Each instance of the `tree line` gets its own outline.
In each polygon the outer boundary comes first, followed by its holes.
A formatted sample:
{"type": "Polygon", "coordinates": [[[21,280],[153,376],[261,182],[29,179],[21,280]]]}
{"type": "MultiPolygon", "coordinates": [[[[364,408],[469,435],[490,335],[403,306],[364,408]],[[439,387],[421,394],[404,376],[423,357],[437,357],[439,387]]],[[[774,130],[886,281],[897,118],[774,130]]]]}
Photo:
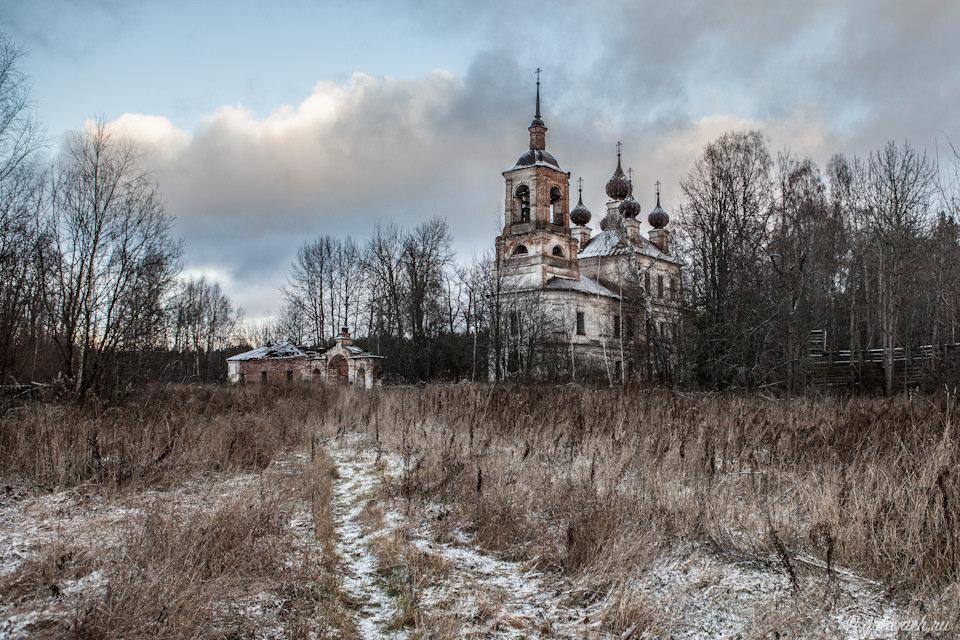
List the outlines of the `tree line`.
{"type": "Polygon", "coordinates": [[[891,142],[864,157],[833,155],[822,172],[813,161],[784,152],[772,156],[760,132],[729,132],[708,145],[682,183],[682,201],[678,213],[690,316],[687,359],[691,382],[708,387],[775,387],[797,392],[804,390],[807,340],[811,330],[825,330],[829,349],[849,349],[854,360],[868,349],[883,349],[886,393],[894,393],[893,360],[895,349],[957,342],[960,317],[960,205],[957,195],[957,153],[952,149],[942,163],[907,143],[891,142]]]}
{"type": "Polygon", "coordinates": [[[40,126],[31,112],[27,81],[17,67],[23,51],[0,37],[0,379],[3,383],[58,380],[65,389],[81,398],[90,392],[114,390],[137,377],[220,376],[219,353],[226,347],[238,316],[217,285],[202,279],[180,279],[182,244],[174,235],[156,182],[140,164],[133,145],[114,137],[104,123],[95,122],[68,137],[61,151],[50,164],[39,158],[45,143],[40,126]]]}
{"type": "Polygon", "coordinates": [[[366,243],[324,235],[301,246],[292,265],[288,283],[282,289],[285,303],[278,321],[270,330],[274,339],[286,339],[320,348],[343,327],[360,336],[360,344],[385,357],[385,371],[399,381],[423,381],[435,379],[486,379],[486,353],[479,341],[486,335],[489,259],[476,260],[470,267],[456,263],[452,249],[453,240],[445,219],[436,217],[406,231],[395,224],[377,225],[366,243]]]}
{"type": "MultiPolygon", "coordinates": [[[[437,217],[407,230],[393,224],[377,225],[365,241],[322,236],[300,246],[282,291],[283,307],[276,322],[246,324],[215,281],[181,277],[182,250],[156,184],[130,144],[114,137],[102,122],[70,135],[52,163],[41,159],[44,137],[30,109],[28,84],[16,67],[23,51],[0,37],[0,379],[2,383],[57,380],[74,395],[115,390],[139,378],[171,380],[224,378],[226,356],[248,347],[285,339],[321,349],[344,326],[368,349],[384,356],[387,373],[396,381],[487,379],[489,361],[496,379],[509,377],[510,341],[525,340],[524,353],[534,354],[550,342],[549,330],[513,335],[503,300],[503,279],[492,252],[467,264],[455,261],[446,220],[437,217]]],[[[684,260],[682,355],[670,378],[702,388],[772,388],[801,393],[806,387],[806,349],[811,330],[825,330],[830,347],[858,353],[881,348],[889,365],[897,348],[960,342],[960,164],[954,148],[941,159],[897,141],[862,157],[835,155],[822,170],[811,160],[784,151],[774,156],[759,131],[729,132],[707,145],[681,183],[681,202],[674,217],[678,256],[684,260]]],[[[896,391],[891,367],[887,367],[886,391],[896,391]]],[[[944,361],[941,375],[957,375],[944,361]]]]}

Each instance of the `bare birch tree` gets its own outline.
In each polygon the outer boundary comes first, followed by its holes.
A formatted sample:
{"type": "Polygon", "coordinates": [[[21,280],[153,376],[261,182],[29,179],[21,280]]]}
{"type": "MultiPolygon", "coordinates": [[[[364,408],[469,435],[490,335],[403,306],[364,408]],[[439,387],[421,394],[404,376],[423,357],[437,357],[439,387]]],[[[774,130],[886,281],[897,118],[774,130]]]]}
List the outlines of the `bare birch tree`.
{"type": "Polygon", "coordinates": [[[179,269],[180,243],[171,236],[171,219],[166,215],[157,185],[139,166],[132,146],[114,138],[105,124],[95,123],[69,140],[66,149],[54,168],[49,185],[50,216],[47,229],[53,251],[45,256],[44,270],[52,280],[44,303],[55,328],[54,341],[61,359],[63,374],[72,381],[73,389],[81,397],[97,383],[123,350],[134,350],[156,338],[163,315],[162,303],[179,269]]]}

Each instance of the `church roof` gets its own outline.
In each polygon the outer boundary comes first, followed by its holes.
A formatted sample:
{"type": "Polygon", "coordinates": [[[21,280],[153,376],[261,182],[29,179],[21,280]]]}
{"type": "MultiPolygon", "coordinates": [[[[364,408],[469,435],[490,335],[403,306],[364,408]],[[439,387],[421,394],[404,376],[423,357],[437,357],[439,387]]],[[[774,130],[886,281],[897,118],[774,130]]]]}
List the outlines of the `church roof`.
{"type": "MultiPolygon", "coordinates": [[[[620,242],[618,234],[613,230],[606,230],[592,237],[578,255],[579,259],[598,257],[606,257],[618,255],[624,255],[628,254],[628,248],[620,242]]],[[[637,253],[668,262],[677,263],[677,259],[664,253],[654,244],[646,238],[640,237],[634,248],[637,253]]]]}
{"type": "Polygon", "coordinates": [[[544,288],[551,289],[576,291],[591,295],[598,295],[618,299],[622,298],[621,297],[595,280],[586,276],[581,275],[579,280],[573,280],[565,278],[555,277],[549,280],[544,288]]]}
{"type": "Polygon", "coordinates": [[[515,165],[511,170],[531,166],[546,166],[561,170],[558,162],[552,154],[545,150],[540,149],[530,150],[523,154],[517,161],[515,165]]]}

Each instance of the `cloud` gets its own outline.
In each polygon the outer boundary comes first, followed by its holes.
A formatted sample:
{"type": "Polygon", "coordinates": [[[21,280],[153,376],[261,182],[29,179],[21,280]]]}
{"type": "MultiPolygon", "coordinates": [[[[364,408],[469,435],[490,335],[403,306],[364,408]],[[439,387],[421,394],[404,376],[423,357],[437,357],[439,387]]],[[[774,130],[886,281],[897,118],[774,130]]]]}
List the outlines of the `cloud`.
{"type": "Polygon", "coordinates": [[[960,21],[960,5],[941,1],[908,5],[892,1],[855,0],[841,5],[825,0],[799,4],[749,0],[727,3],[610,2],[561,4],[556,11],[533,10],[519,20],[514,4],[419,1],[413,5],[422,13],[425,35],[466,21],[480,45],[468,70],[458,74],[437,70],[412,78],[375,77],[357,72],[344,82],[319,81],[302,101],[259,114],[239,104],[218,108],[191,131],[180,130],[162,115],[125,114],[110,124],[137,142],[152,167],[187,243],[188,267],[226,274],[228,292],[253,318],[276,310],[289,264],[300,244],[323,233],[365,240],[376,222],[396,222],[407,228],[439,214],[448,218],[462,259],[493,245],[503,195],[501,175],[527,147],[526,127],[532,114],[532,68],[544,67],[544,116],[549,127],[548,146],[566,170],[585,180],[584,198],[598,223],[604,206],[603,186],[615,166],[614,143],[623,140],[625,163],[635,169],[638,195],[645,209],[653,206],[653,181],[662,180],[667,209],[679,202],[679,183],[707,142],[732,129],[761,129],[768,137],[772,153],[785,149],[823,164],[833,152],[866,153],[894,137],[928,148],[944,132],[959,139],[960,62],[953,51],[960,21]]]}

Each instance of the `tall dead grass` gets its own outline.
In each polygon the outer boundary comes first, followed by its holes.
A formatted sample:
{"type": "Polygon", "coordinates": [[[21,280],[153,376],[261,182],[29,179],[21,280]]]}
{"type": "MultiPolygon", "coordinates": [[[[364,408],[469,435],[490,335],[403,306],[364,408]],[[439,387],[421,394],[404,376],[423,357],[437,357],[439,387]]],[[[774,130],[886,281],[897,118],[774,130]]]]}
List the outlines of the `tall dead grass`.
{"type": "Polygon", "coordinates": [[[652,390],[627,392],[563,387],[430,386],[365,393],[344,390],[325,407],[328,427],[357,427],[403,459],[402,470],[390,489],[402,499],[445,503],[455,523],[475,531],[481,544],[515,558],[537,558],[543,566],[591,578],[599,592],[619,588],[626,572],[644,564],[660,546],[689,541],[729,556],[775,565],[788,574],[798,590],[807,577],[827,578],[841,566],[880,580],[891,595],[929,605],[957,589],[960,578],[960,485],[954,395],[877,398],[779,399],[652,390]]]}
{"type": "Polygon", "coordinates": [[[336,472],[334,463],[315,443],[327,394],[311,388],[263,389],[162,387],[109,408],[38,402],[8,408],[0,424],[0,477],[5,483],[19,480],[50,490],[84,484],[61,495],[108,496],[108,501],[90,500],[93,511],[108,507],[124,514],[115,531],[91,532],[75,524],[84,517],[84,506],[73,507],[71,531],[41,546],[13,572],[0,578],[0,602],[38,615],[26,630],[33,636],[93,638],[237,638],[241,637],[356,638],[353,616],[339,590],[332,490],[336,472]]]}
{"type": "Polygon", "coordinates": [[[251,390],[219,386],[197,387],[171,385],[152,388],[115,406],[50,402],[33,402],[7,407],[0,420],[0,477],[20,477],[40,487],[51,489],[90,481],[104,488],[138,487],[177,480],[188,475],[212,471],[260,470],[266,467],[279,451],[301,443],[316,429],[316,417],[324,403],[326,395],[306,387],[293,386],[251,390]]]}

